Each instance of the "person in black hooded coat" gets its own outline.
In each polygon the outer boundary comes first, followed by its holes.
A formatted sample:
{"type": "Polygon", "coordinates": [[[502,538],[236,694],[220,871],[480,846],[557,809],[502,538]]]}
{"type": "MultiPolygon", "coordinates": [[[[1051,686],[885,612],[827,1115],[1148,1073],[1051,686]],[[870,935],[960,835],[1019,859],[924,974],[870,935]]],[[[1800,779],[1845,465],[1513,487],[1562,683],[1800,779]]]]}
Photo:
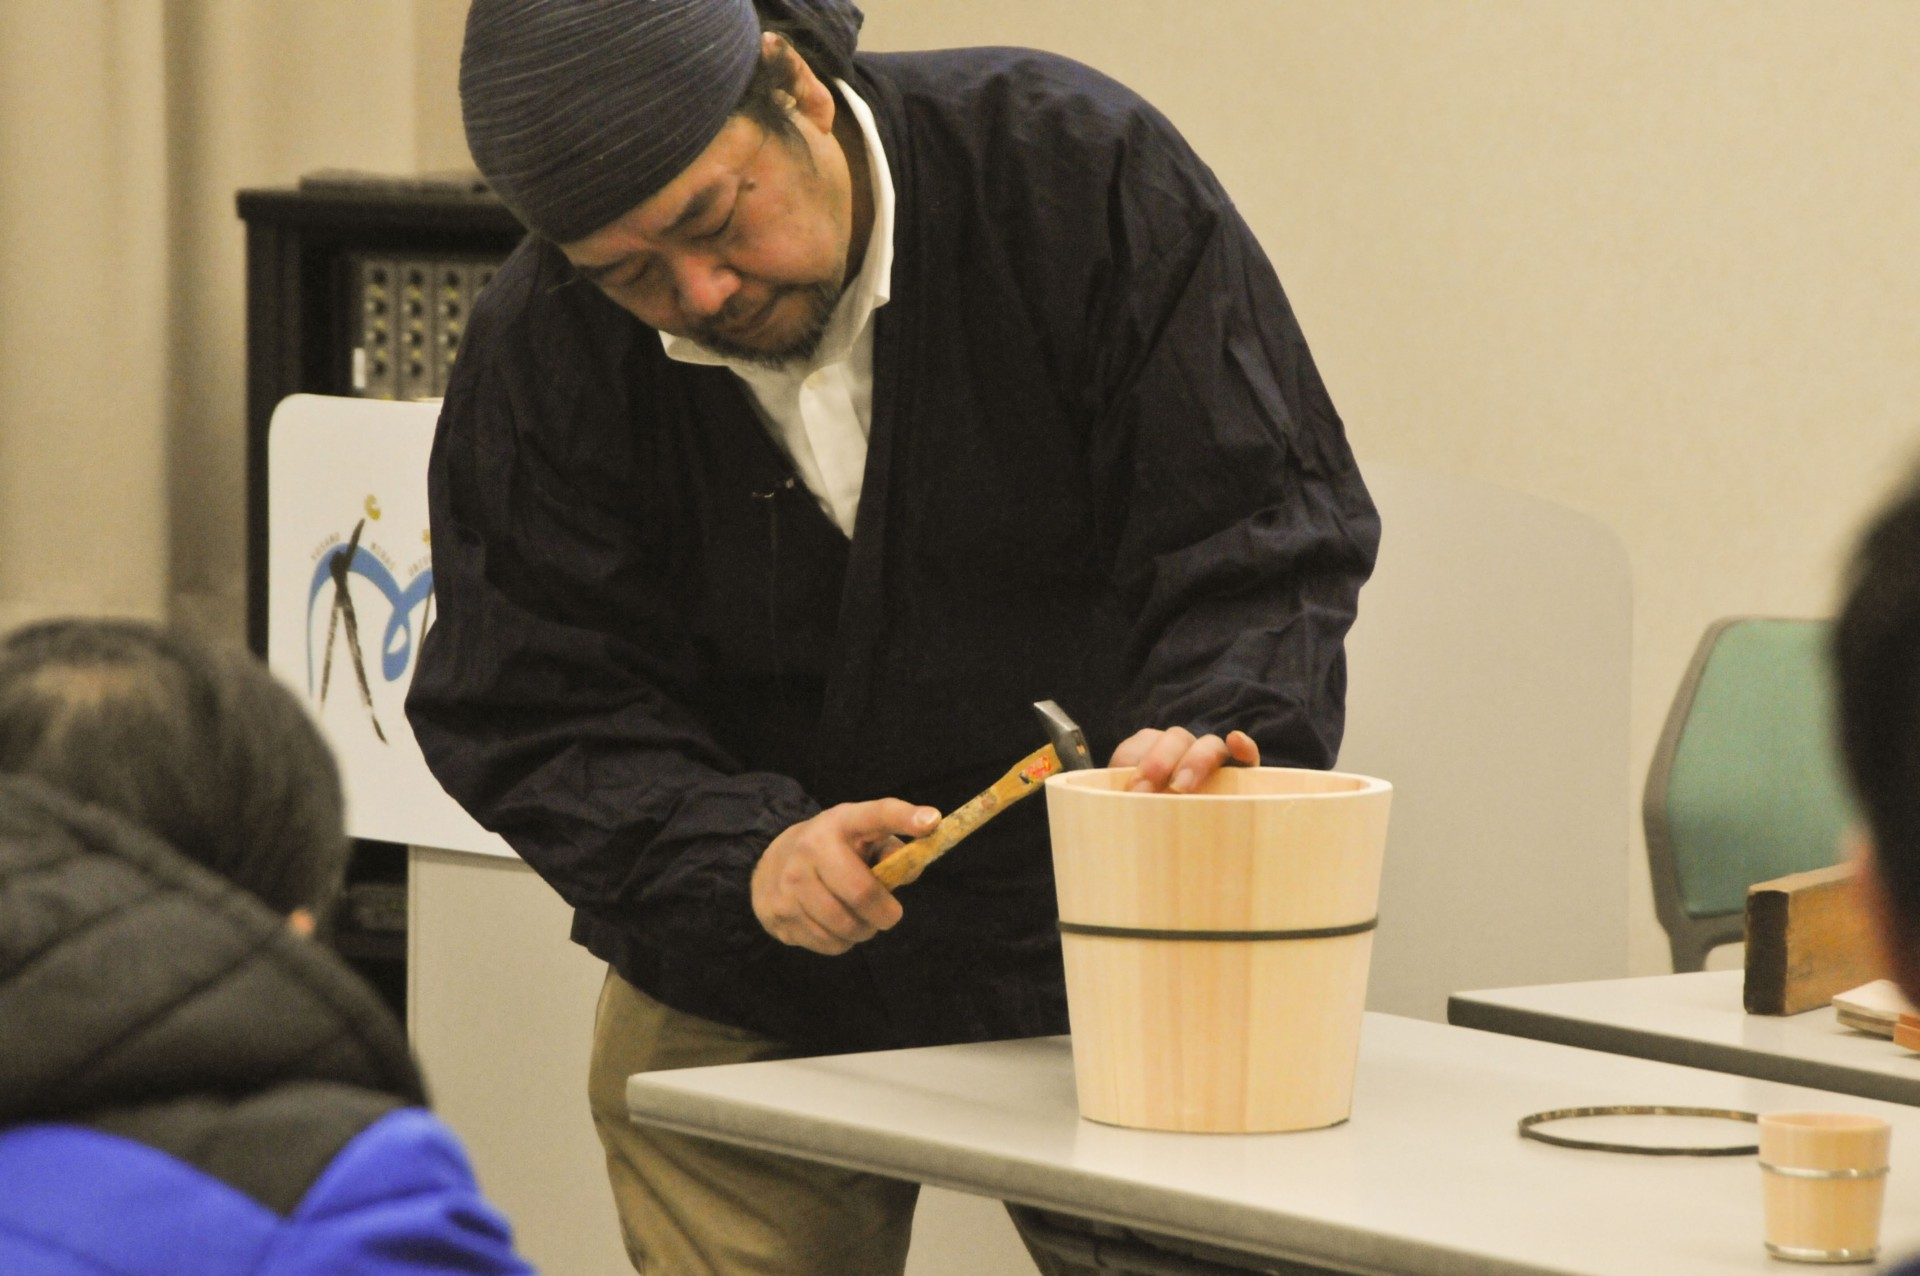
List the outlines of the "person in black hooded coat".
{"type": "Polygon", "coordinates": [[[10,1276],[319,1276],[330,1273],[517,1275],[531,1270],[513,1251],[507,1222],[482,1199],[457,1138],[431,1114],[401,1027],[367,984],[305,934],[338,887],[347,848],[334,763],[296,701],[250,658],[132,622],[68,621],[29,627],[0,643],[0,1271],[10,1276]]]}

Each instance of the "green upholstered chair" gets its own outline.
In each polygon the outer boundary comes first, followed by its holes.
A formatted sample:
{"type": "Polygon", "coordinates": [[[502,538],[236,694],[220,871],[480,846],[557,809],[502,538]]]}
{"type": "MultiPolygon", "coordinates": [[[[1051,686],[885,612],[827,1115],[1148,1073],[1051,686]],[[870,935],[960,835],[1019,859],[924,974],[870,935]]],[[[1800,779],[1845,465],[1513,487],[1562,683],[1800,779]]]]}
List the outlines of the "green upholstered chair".
{"type": "Polygon", "coordinates": [[[1712,947],[1742,940],[1747,888],[1757,882],[1833,864],[1839,856],[1839,838],[1852,815],[1832,735],[1826,621],[1736,616],[1715,622],[1705,633],[1673,701],[1648,777],[1643,812],[1656,911],[1669,937],[1675,972],[1701,970],[1712,947]]]}

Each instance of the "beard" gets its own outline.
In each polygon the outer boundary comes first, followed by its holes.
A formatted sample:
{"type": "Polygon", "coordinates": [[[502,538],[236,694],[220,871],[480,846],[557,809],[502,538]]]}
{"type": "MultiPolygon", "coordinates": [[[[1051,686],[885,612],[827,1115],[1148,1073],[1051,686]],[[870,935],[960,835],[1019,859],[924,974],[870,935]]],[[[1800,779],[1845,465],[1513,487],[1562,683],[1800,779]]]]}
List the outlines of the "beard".
{"type": "Polygon", "coordinates": [[[797,296],[804,302],[805,310],[799,325],[784,334],[768,334],[767,340],[752,343],[728,336],[720,329],[710,326],[695,329],[687,335],[715,354],[766,368],[773,368],[795,361],[810,359],[818,349],[843,291],[836,283],[820,282],[783,288],[769,305],[769,311],[784,296],[797,296]]]}

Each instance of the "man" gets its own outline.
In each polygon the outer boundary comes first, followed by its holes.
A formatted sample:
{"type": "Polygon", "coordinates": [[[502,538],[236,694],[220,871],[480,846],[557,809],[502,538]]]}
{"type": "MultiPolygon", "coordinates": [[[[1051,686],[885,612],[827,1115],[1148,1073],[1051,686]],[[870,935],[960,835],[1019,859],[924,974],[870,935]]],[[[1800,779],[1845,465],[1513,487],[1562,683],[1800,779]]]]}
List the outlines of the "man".
{"type": "Polygon", "coordinates": [[[532,231],[476,307],[443,413],[430,478],[438,609],[408,706],[428,760],[449,791],[507,840],[575,907],[574,938],[608,962],[590,1091],[635,1264],[649,1271],[898,1272],[915,1189],[631,1127],[623,1078],[646,1068],[1054,1033],[1067,1027],[1043,804],[1011,809],[895,898],[868,871],[874,859],[983,787],[1039,742],[1029,703],[1055,698],[1142,788],[1194,789],[1227,759],[1329,766],[1342,726],[1343,638],[1374,555],[1379,524],[1274,273],[1216,181],[1160,114],[1119,85],[1065,59],[1009,49],[854,57],[858,10],[823,0],[475,0],[460,73],[468,140],[482,172],[532,231]]]}
{"type": "Polygon", "coordinates": [[[339,888],[348,850],[335,765],[298,703],[253,660],[134,622],[62,621],[27,627],[0,643],[0,1048],[0,1270],[13,1276],[316,1275],[323,1273],[526,1273],[504,1222],[480,1196],[457,1140],[429,1112],[400,1025],[346,966],[305,938],[339,888]]]}

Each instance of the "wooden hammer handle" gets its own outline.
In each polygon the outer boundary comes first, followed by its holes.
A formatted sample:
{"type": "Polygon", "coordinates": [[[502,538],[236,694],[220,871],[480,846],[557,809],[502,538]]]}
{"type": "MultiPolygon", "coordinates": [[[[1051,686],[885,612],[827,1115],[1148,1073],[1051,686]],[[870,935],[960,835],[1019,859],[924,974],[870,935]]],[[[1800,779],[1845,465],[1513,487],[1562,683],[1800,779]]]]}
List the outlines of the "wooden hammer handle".
{"type": "Polygon", "coordinates": [[[1006,807],[1038,789],[1047,777],[1063,769],[1055,747],[1050,742],[1018,763],[990,787],[944,817],[932,832],[889,853],[874,866],[874,875],[891,890],[915,881],[926,867],[1006,807]]]}

